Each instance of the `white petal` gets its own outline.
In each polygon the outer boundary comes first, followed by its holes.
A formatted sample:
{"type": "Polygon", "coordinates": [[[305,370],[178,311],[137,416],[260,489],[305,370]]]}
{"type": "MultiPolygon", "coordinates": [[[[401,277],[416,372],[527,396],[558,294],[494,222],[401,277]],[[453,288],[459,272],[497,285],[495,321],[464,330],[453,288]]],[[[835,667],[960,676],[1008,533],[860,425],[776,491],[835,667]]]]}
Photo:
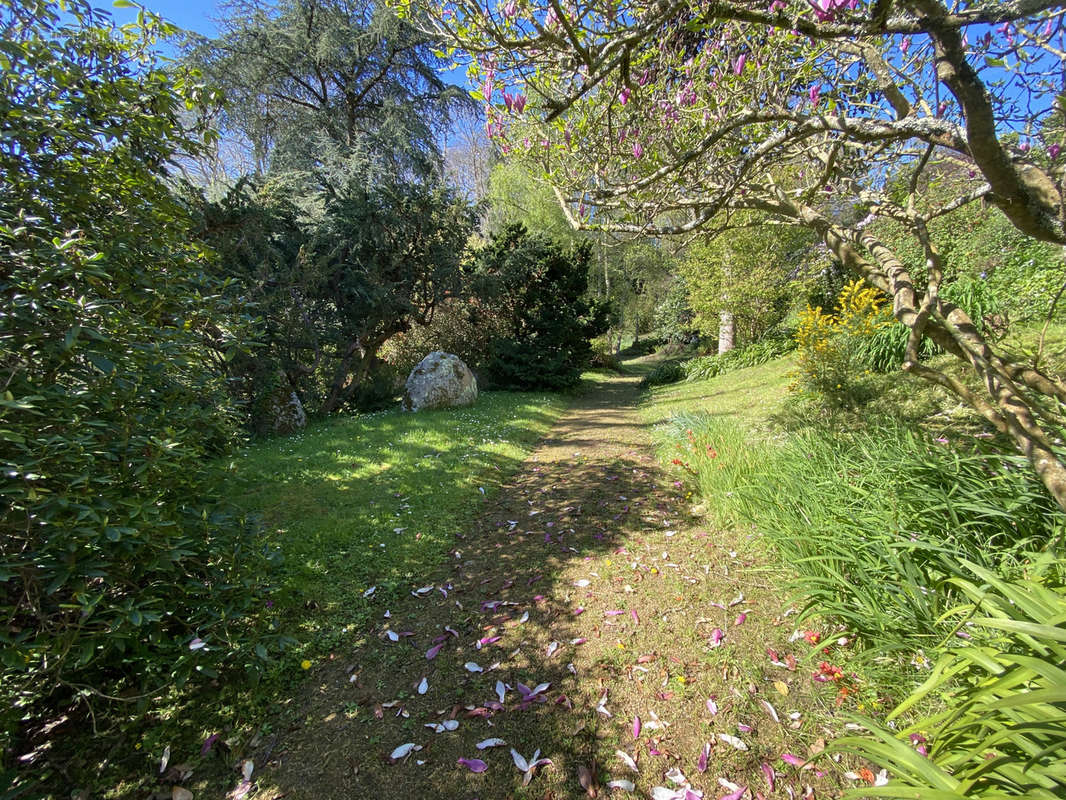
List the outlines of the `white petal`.
{"type": "Polygon", "coordinates": [[[463,666],[470,672],[477,673],[484,672],[483,668],[476,663],[471,661],[472,662],[468,662],[463,666]]]}
{"type": "Polygon", "coordinates": [[[559,641],[552,641],[548,646],[546,655],[550,658],[556,652],[560,645],[559,641]]]}
{"type": "Polygon", "coordinates": [[[418,694],[423,695],[427,692],[429,687],[427,678],[424,676],[418,685],[417,690],[418,694]]]}
{"type": "Polygon", "coordinates": [[[395,748],[390,755],[392,759],[397,760],[402,758],[414,751],[421,750],[421,746],[413,742],[409,742],[401,745],[395,748]]]}
{"type": "Polygon", "coordinates": [[[448,731],[452,731],[456,730],[459,726],[459,721],[454,719],[447,719],[442,724],[443,729],[448,731]]]}
{"type": "Polygon", "coordinates": [[[376,590],[376,585],[372,586],[363,592],[363,597],[368,598],[372,596],[376,590]]]}
{"type": "Polygon", "coordinates": [[[502,746],[506,745],[506,741],[500,738],[494,737],[479,742],[475,745],[477,749],[482,750],[494,747],[502,746]]]}
{"type": "Polygon", "coordinates": [[[687,779],[678,767],[674,767],[666,773],[665,777],[676,784],[683,785],[688,783],[687,779]]]}
{"type": "Polygon", "coordinates": [[[761,700],[762,704],[770,716],[775,722],[780,723],[780,719],[776,710],[772,704],[765,700],[761,700]]]}
{"type": "Polygon", "coordinates": [[[523,624],[528,621],[529,617],[530,616],[528,611],[526,611],[519,620],[518,622],[519,624],[523,624]]]}
{"type": "Polygon", "coordinates": [[[740,751],[747,751],[748,747],[745,742],[734,736],[724,733],[719,733],[718,738],[740,751]]]}
{"type": "Polygon", "coordinates": [[[495,686],[495,690],[500,702],[504,704],[507,688],[507,686],[502,681],[498,680],[495,686]]]}
{"type": "Polygon", "coordinates": [[[623,780],[614,780],[607,783],[607,787],[614,789],[621,789],[627,792],[635,792],[635,785],[632,781],[621,779],[623,780]]]}
{"type": "Polygon", "coordinates": [[[399,637],[397,633],[389,629],[386,633],[388,638],[394,642],[399,642],[399,637]]]}
{"type": "Polygon", "coordinates": [[[683,795],[680,793],[665,787],[654,787],[652,790],[652,794],[653,800],[679,800],[677,799],[683,795]]]}
{"type": "Polygon", "coordinates": [[[635,761],[629,754],[621,750],[616,750],[616,754],[628,768],[635,772],[639,773],[639,770],[635,761]]]}
{"type": "Polygon", "coordinates": [[[590,585],[590,581],[586,579],[581,579],[574,582],[574,585],[580,588],[584,588],[590,585]]]}
{"type": "Polygon", "coordinates": [[[521,771],[528,772],[529,766],[525,758],[518,753],[514,748],[509,749],[516,767],[521,771]]]}

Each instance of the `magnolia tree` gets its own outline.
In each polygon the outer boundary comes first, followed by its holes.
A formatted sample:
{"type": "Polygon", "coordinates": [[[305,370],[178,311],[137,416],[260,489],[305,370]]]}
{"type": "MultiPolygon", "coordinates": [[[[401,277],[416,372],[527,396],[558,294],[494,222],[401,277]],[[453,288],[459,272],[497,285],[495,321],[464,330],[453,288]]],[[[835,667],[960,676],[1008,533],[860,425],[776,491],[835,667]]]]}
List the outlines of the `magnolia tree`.
{"type": "Polygon", "coordinates": [[[978,200],[995,205],[1025,234],[1046,242],[1066,243],[1062,185],[1064,10],[1047,0],[874,0],[666,0],[662,2],[607,0],[512,0],[484,5],[480,0],[444,0],[434,9],[402,8],[470,57],[471,71],[487,108],[488,130],[501,152],[533,165],[551,180],[572,224],[664,235],[727,227],[737,211],[755,210],[814,231],[845,266],[891,297],[895,317],[911,330],[905,369],[956,394],[1017,445],[1061,506],[1066,509],[1066,465],[1054,446],[1066,384],[1035,364],[1013,359],[984,340],[968,315],[939,294],[945,273],[950,273],[928,231],[929,222],[978,200]],[[925,263],[908,264],[875,234],[877,217],[896,219],[921,245],[925,263]],[[919,345],[927,337],[955,356],[969,368],[944,372],[918,360],[919,345]],[[928,190],[941,176],[969,176],[951,197],[928,190]]]}

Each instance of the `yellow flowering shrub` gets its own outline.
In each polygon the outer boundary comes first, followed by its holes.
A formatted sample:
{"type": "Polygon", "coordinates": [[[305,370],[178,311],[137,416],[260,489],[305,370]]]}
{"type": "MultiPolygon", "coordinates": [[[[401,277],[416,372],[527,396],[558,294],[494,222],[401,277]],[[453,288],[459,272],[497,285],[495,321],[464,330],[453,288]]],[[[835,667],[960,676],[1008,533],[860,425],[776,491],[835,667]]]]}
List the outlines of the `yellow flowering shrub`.
{"type": "Polygon", "coordinates": [[[796,392],[813,396],[832,405],[845,407],[855,405],[864,399],[866,378],[870,375],[864,356],[867,341],[880,329],[893,322],[882,313],[882,295],[878,290],[864,285],[863,280],[856,280],[845,285],[839,296],[835,313],[827,313],[820,307],[806,309],[800,316],[796,335],[798,364],[794,382],[790,388],[796,392]]]}

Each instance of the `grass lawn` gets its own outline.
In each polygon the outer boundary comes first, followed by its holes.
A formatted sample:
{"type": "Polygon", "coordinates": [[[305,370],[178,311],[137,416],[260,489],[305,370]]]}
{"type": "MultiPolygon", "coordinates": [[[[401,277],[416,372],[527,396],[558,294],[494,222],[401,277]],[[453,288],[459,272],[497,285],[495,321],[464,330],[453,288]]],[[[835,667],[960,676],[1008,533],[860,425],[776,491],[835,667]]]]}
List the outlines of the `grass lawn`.
{"type": "Polygon", "coordinates": [[[274,726],[287,724],[291,699],[308,674],[300,666],[330,661],[334,653],[359,647],[368,628],[371,604],[388,603],[448,559],[456,534],[461,533],[572,401],[566,394],[485,392],[473,407],[411,414],[394,410],[315,422],[299,435],[256,441],[229,460],[223,491],[262,531],[262,543],[280,556],[259,622],[273,634],[293,640],[280,656],[271,653],[257,681],[249,682],[237,675],[174,694],[148,712],[131,706],[124,731],[100,730],[90,740],[82,730],[59,738],[54,759],[59,769],[37,776],[63,791],[48,797],[68,796],[71,786],[92,786],[91,796],[143,797],[158,778],[161,753],[172,753],[170,764],[191,764],[199,787],[229,783],[233,753],[269,749],[274,726]],[[213,753],[198,758],[203,741],[216,733],[222,740],[213,753]]]}
{"type": "Polygon", "coordinates": [[[642,409],[645,420],[652,425],[663,423],[679,412],[703,414],[734,419],[737,423],[755,429],[765,429],[771,416],[781,410],[788,396],[789,374],[795,367],[793,357],[785,357],[762,365],[730,372],[708,380],[677,383],[653,388],[647,396],[642,409]]]}
{"type": "Polygon", "coordinates": [[[267,545],[278,549],[283,559],[271,607],[280,627],[298,639],[290,654],[293,663],[325,653],[352,630],[362,629],[369,606],[365,592],[378,601],[390,599],[421,572],[446,558],[455,538],[483,500],[514,470],[567,404],[564,396],[558,394],[487,392],[472,407],[414,414],[390,411],[325,421],[294,437],[257,442],[233,462],[235,476],[231,496],[264,527],[267,545]]]}

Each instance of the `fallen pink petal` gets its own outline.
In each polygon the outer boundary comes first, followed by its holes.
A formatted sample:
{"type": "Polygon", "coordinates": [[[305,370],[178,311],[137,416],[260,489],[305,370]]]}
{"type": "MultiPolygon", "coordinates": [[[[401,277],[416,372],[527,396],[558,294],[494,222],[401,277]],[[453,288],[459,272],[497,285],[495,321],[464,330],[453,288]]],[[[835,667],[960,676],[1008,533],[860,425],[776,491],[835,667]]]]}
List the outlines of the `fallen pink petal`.
{"type": "Polygon", "coordinates": [[[457,763],[468,768],[471,772],[480,773],[485,772],[487,768],[487,763],[479,759],[469,759],[460,757],[457,763]]]}
{"type": "Polygon", "coordinates": [[[760,766],[768,785],[768,789],[771,793],[774,791],[775,785],[776,774],[772,767],[767,762],[762,762],[760,766]]]}

